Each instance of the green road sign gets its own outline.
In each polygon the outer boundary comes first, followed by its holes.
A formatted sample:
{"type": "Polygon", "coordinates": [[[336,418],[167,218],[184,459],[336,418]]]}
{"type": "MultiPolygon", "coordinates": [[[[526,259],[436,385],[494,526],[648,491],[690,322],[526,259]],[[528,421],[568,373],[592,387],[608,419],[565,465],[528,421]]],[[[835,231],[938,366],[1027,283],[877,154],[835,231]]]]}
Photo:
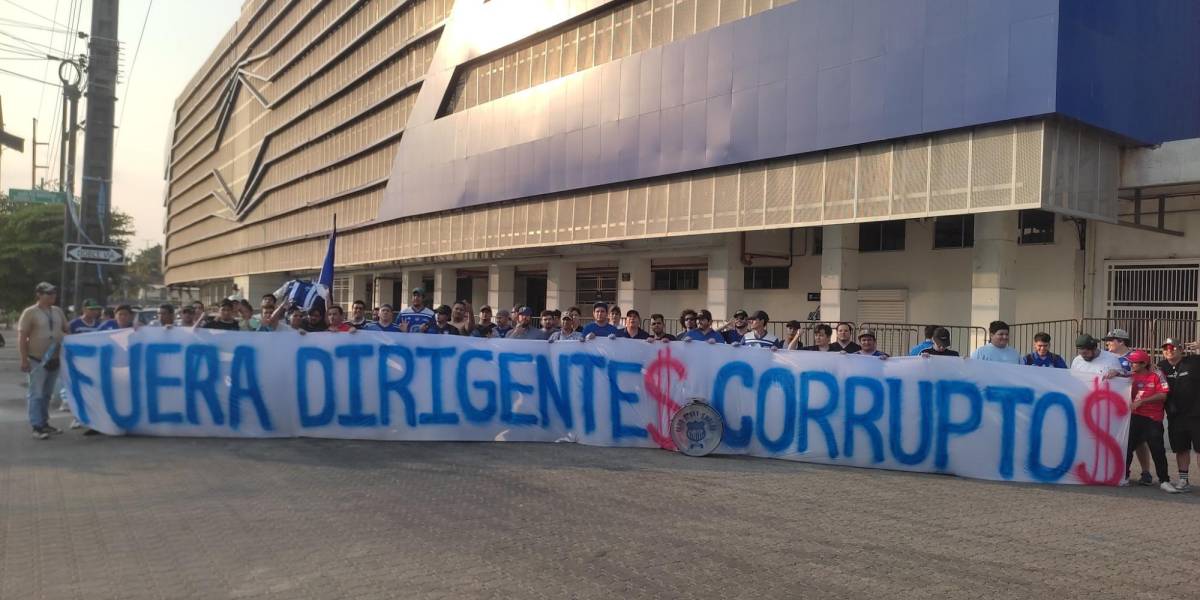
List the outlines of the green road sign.
{"type": "Polygon", "coordinates": [[[29,189],[21,189],[9,188],[9,200],[12,202],[19,202],[43,204],[62,204],[66,196],[65,192],[58,192],[45,190],[29,189]]]}

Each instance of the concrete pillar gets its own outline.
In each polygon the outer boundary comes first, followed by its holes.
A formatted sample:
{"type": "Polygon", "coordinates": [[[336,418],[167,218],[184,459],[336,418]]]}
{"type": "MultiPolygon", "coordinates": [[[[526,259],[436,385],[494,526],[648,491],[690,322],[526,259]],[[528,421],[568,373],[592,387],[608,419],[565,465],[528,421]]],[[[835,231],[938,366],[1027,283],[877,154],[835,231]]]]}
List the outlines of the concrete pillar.
{"type": "Polygon", "coordinates": [[[391,304],[397,311],[400,308],[399,299],[394,297],[393,291],[394,279],[390,278],[376,278],[374,281],[374,292],[372,301],[368,303],[368,309],[374,308],[383,304],[391,304]]]}
{"type": "Polygon", "coordinates": [[[548,267],[547,278],[546,307],[550,309],[559,309],[563,310],[575,304],[576,298],[576,263],[561,260],[551,261],[548,267]]]}
{"type": "Polygon", "coordinates": [[[715,321],[727,321],[740,306],[744,287],[744,267],[741,261],[741,250],[739,234],[725,234],[723,244],[709,253],[708,262],[706,308],[711,312],[715,321]]]}
{"type": "Polygon", "coordinates": [[[373,274],[367,273],[357,273],[350,276],[349,287],[349,299],[344,307],[348,313],[354,301],[361,300],[367,303],[372,301],[371,295],[373,291],[373,274]]]}
{"type": "Polygon", "coordinates": [[[618,287],[617,304],[624,309],[635,308],[647,318],[653,282],[650,259],[633,256],[620,257],[618,265],[618,287]]]}
{"type": "Polygon", "coordinates": [[[432,296],[429,302],[433,308],[442,305],[452,305],[457,299],[455,297],[457,285],[457,269],[452,267],[439,267],[434,270],[434,288],[432,296]]]}
{"type": "Polygon", "coordinates": [[[283,273],[277,274],[260,274],[237,276],[233,278],[233,282],[242,298],[246,299],[253,306],[257,307],[260,300],[263,295],[275,292],[287,279],[283,273]]]}
{"type": "Polygon", "coordinates": [[[487,296],[486,303],[492,307],[494,311],[504,308],[511,308],[515,302],[515,267],[508,265],[490,265],[487,283],[487,296]]]}
{"type": "Polygon", "coordinates": [[[858,224],[823,226],[822,243],[820,317],[824,321],[844,321],[857,322],[859,278],[859,228],[858,224]]]}
{"type": "Polygon", "coordinates": [[[971,322],[973,326],[987,328],[991,321],[1000,320],[1011,322],[1015,320],[1016,294],[1014,277],[1018,235],[1018,213],[1014,211],[975,214],[975,241],[972,256],[972,275],[971,322]]]}

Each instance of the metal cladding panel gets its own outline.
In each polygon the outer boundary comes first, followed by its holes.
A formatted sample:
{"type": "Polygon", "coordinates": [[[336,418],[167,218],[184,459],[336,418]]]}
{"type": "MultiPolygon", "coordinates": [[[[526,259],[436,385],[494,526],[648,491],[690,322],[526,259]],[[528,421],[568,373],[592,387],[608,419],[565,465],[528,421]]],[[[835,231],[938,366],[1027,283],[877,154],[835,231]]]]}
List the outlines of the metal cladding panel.
{"type": "MultiPolygon", "coordinates": [[[[1200,3],[1152,0],[1134,7],[1119,0],[804,0],[739,18],[721,10],[681,9],[686,3],[527,0],[457,1],[407,126],[378,217],[386,220],[993,123],[1059,113],[1137,140],[1151,141],[1200,135],[1200,3]],[[547,49],[544,77],[518,75],[516,92],[503,74],[490,102],[457,109],[445,101],[480,61],[509,68],[506,52],[523,66],[521,43],[547,49]],[[479,177],[469,167],[449,185],[431,178],[458,173],[444,164],[479,159],[479,177]],[[590,14],[606,15],[589,27],[590,14]],[[439,139],[467,135],[467,142],[439,139]],[[1149,93],[1165,86],[1170,93],[1149,93]]],[[[934,202],[949,207],[962,203],[957,190],[934,194],[934,202]]]]}
{"type": "Polygon", "coordinates": [[[1091,125],[1149,144],[1200,136],[1200,3],[1193,0],[1143,0],[1136,2],[1121,0],[1062,0],[1060,12],[1057,111],[1091,125]]]}

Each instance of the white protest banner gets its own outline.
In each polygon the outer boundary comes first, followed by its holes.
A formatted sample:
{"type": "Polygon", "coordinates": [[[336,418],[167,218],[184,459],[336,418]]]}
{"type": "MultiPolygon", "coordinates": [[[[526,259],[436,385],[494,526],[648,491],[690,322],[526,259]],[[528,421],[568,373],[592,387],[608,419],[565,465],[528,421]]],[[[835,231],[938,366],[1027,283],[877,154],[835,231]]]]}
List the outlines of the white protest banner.
{"type": "Polygon", "coordinates": [[[345,334],[251,333],[180,329],[145,328],[68,336],[63,369],[73,411],[87,425],[107,434],[243,437],[304,437],[444,441],[573,441],[596,446],[673,447],[668,428],[671,415],[691,398],[702,398],[722,414],[726,430],[719,452],[852,466],[954,474],[982,479],[1115,485],[1122,478],[1129,417],[1128,384],[1060,370],[971,361],[944,357],[879,359],[865,356],[687,343],[654,344],[625,339],[554,343],[376,332],[345,334]]]}

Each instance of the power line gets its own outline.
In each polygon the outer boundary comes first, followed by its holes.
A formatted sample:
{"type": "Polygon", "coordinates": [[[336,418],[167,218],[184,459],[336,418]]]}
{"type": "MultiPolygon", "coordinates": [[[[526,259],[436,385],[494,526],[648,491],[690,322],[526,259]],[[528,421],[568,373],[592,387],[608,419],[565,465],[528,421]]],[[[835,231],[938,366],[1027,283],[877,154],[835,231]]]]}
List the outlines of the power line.
{"type": "MultiPolygon", "coordinates": [[[[62,132],[75,125],[63,122],[62,108],[64,100],[62,94],[56,94],[54,112],[51,116],[53,131],[62,132]]],[[[67,22],[71,30],[77,29],[82,9],[82,0],[69,0],[71,3],[69,7],[67,22]]],[[[67,36],[63,41],[63,55],[69,58],[74,58],[74,45],[79,38],[75,36],[67,36]]],[[[60,161],[60,145],[51,146],[49,165],[60,161]]]]}
{"type": "MultiPolygon", "coordinates": [[[[46,88],[42,87],[39,94],[38,109],[37,113],[40,118],[44,106],[45,90],[46,88]]],[[[54,10],[53,17],[56,21],[58,14],[59,4],[59,0],[56,0],[54,10]]],[[[46,63],[43,70],[42,79],[46,79],[47,75],[48,75],[49,63],[46,63]]],[[[51,34],[51,41],[53,44],[54,38],[54,34],[51,34]]],[[[52,128],[52,132],[57,131],[52,128]]]]}
{"type": "Polygon", "coordinates": [[[117,130],[114,142],[114,148],[119,140],[123,123],[123,115],[127,106],[128,106],[133,74],[136,66],[138,56],[140,51],[140,47],[150,12],[153,5],[153,0],[149,0],[146,10],[133,57],[129,69],[129,74],[126,80],[126,84],[122,102],[121,112],[117,122],[117,130]]]}
{"type": "Polygon", "coordinates": [[[45,54],[40,52],[35,51],[25,47],[0,42],[0,50],[30,57],[45,58],[45,54]]]}
{"type": "Polygon", "coordinates": [[[24,44],[37,51],[54,51],[53,47],[48,45],[28,40],[4,31],[0,31],[0,35],[11,38],[24,44]]]}
{"type": "Polygon", "coordinates": [[[57,87],[61,87],[60,84],[53,83],[17,72],[0,68],[0,73],[4,73],[21,78],[46,85],[57,87]]]}
{"type": "Polygon", "coordinates": [[[30,29],[52,33],[73,33],[68,30],[31,23],[0,17],[0,25],[10,26],[14,27],[30,29]]]}
{"type": "Polygon", "coordinates": [[[16,7],[17,8],[55,25],[61,27],[61,25],[52,19],[48,18],[43,15],[16,3],[11,0],[3,0],[3,1],[16,7]]]}

